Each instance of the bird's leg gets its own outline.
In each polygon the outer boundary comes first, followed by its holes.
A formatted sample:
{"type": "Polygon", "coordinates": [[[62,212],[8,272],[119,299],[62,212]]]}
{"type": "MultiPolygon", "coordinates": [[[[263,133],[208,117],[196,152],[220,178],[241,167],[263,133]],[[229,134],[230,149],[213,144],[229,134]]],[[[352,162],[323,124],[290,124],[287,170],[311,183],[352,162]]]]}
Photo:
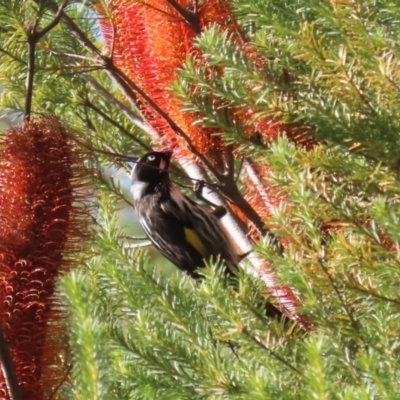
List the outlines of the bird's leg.
{"type": "Polygon", "coordinates": [[[226,215],[227,211],[225,207],[223,206],[219,206],[213,203],[207,199],[203,196],[203,192],[204,186],[207,184],[203,181],[196,181],[194,185],[194,192],[197,198],[201,200],[209,205],[214,208],[213,209],[212,214],[217,218],[219,219],[226,215]]]}

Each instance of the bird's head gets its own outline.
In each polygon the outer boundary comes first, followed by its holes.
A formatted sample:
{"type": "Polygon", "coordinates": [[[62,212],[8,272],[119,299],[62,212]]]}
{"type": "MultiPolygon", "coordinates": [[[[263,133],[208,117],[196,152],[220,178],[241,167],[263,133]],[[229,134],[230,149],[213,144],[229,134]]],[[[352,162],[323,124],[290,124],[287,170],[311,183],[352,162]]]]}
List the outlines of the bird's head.
{"type": "Polygon", "coordinates": [[[149,152],[140,158],[133,168],[131,176],[131,190],[135,201],[141,198],[151,190],[154,190],[156,187],[168,182],[169,177],[168,172],[169,167],[172,154],[171,152],[149,152]]]}

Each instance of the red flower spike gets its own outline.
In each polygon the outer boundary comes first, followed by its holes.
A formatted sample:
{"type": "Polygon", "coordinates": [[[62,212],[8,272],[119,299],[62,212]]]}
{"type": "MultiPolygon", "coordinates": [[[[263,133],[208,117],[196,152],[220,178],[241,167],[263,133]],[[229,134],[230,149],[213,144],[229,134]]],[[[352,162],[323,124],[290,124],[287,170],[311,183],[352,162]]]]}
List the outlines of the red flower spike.
{"type": "MultiPolygon", "coordinates": [[[[189,55],[195,52],[192,42],[197,33],[197,29],[201,30],[213,23],[218,23],[231,31],[238,31],[236,23],[226,3],[221,0],[212,0],[199,7],[196,14],[192,14],[195,23],[191,24],[167,0],[149,0],[145,1],[113,0],[108,7],[108,17],[100,19],[100,25],[108,46],[113,48],[114,63],[143,90],[147,93],[156,104],[166,112],[189,137],[195,147],[203,154],[208,154],[210,150],[217,149],[223,150],[224,147],[220,137],[215,135],[216,131],[194,124],[200,116],[181,112],[181,101],[176,98],[170,86],[177,79],[177,71],[189,55]]],[[[165,120],[158,115],[149,105],[142,101],[141,110],[145,117],[158,132],[162,140],[170,150],[174,151],[176,157],[192,157],[184,139],[178,137],[165,120]]],[[[186,12],[191,13],[192,2],[187,0],[177,0],[176,2],[186,12]]],[[[107,15],[100,8],[100,14],[107,15]]]]}
{"type": "MultiPolygon", "coordinates": [[[[37,122],[28,122],[15,129],[10,129],[0,144],[0,320],[15,366],[17,378],[25,399],[34,400],[48,399],[67,375],[58,358],[66,349],[63,327],[64,311],[54,296],[56,278],[71,267],[73,253],[81,251],[86,238],[89,213],[86,207],[77,207],[72,203],[85,201],[87,197],[82,189],[86,173],[79,155],[71,144],[69,135],[54,118],[37,122]]],[[[0,399],[9,399],[4,378],[0,372],[0,399]]]]}

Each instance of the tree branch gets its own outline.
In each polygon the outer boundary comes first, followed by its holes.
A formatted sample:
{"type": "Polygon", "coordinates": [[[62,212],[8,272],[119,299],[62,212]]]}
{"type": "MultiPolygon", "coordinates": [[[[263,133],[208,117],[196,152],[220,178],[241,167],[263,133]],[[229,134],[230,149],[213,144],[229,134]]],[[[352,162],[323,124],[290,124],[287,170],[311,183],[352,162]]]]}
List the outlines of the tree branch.
{"type": "Polygon", "coordinates": [[[201,32],[200,19],[198,14],[181,6],[176,0],[167,0],[167,1],[184,19],[187,24],[192,28],[196,35],[200,34],[201,32]]]}
{"type": "Polygon", "coordinates": [[[28,45],[28,69],[26,87],[25,108],[24,113],[24,117],[29,121],[30,117],[32,107],[33,87],[33,83],[35,67],[35,52],[36,42],[32,41],[28,35],[27,41],[28,45]]]}
{"type": "Polygon", "coordinates": [[[41,38],[45,35],[59,23],[64,9],[67,3],[67,0],[64,0],[62,4],[58,7],[56,14],[54,18],[47,26],[40,30],[36,30],[39,23],[39,17],[35,22],[35,23],[27,28],[26,33],[27,40],[28,46],[28,69],[27,80],[26,87],[27,85],[24,116],[28,121],[30,117],[32,105],[33,89],[33,84],[35,68],[35,53],[36,45],[41,38]]]}

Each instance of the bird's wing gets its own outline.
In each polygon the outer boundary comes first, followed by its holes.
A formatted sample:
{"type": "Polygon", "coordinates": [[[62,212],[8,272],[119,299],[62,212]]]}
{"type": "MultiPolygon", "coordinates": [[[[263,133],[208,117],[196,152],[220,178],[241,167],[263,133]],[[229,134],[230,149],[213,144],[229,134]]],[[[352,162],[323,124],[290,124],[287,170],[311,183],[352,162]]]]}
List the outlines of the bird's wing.
{"type": "Polygon", "coordinates": [[[186,240],[205,258],[215,257],[219,255],[227,261],[232,272],[236,271],[236,265],[240,260],[230,238],[223,228],[219,218],[212,213],[207,212],[204,208],[183,194],[174,187],[170,187],[171,200],[161,204],[161,207],[166,213],[175,215],[184,225],[186,240]]]}
{"type": "Polygon", "coordinates": [[[153,208],[149,205],[139,213],[139,219],[143,228],[151,241],[160,252],[174,264],[194,278],[201,277],[195,272],[197,268],[203,266],[203,259],[208,257],[207,248],[191,224],[182,219],[171,204],[167,202],[160,208],[153,208]]]}

